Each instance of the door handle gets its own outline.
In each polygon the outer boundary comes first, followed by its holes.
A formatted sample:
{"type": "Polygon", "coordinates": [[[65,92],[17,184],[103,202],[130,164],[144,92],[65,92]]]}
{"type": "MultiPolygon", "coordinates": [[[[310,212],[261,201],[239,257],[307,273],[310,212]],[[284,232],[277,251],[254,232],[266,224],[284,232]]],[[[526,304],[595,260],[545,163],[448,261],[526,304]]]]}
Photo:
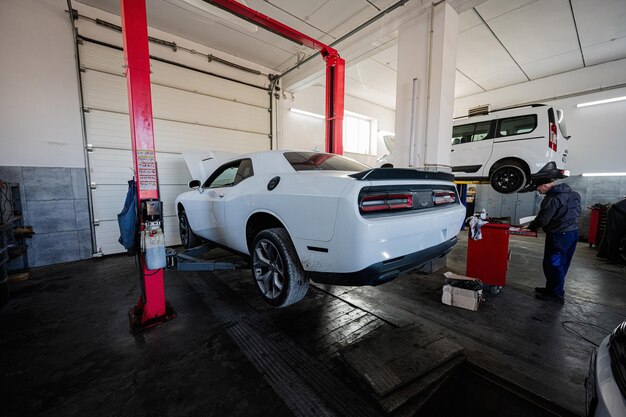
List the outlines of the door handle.
{"type": "Polygon", "coordinates": [[[224,194],[218,194],[219,199],[220,198],[223,198],[224,196],[224,194]]]}
{"type": "Polygon", "coordinates": [[[451,148],[451,152],[454,152],[456,150],[452,149],[451,148]]]}

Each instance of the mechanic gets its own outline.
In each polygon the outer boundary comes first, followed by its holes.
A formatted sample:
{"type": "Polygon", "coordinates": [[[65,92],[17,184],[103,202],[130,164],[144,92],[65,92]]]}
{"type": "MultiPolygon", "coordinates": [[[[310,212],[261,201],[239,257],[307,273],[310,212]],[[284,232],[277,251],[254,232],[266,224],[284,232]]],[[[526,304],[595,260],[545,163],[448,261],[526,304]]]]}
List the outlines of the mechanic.
{"type": "Polygon", "coordinates": [[[540,210],[536,217],[526,228],[532,231],[542,228],[546,234],[543,263],[543,268],[546,281],[545,287],[535,287],[536,298],[563,304],[564,300],[564,289],[565,277],[576,248],[578,237],[578,218],[581,213],[581,196],[564,183],[558,184],[552,179],[545,178],[533,181],[537,191],[545,196],[541,204],[540,210]]]}

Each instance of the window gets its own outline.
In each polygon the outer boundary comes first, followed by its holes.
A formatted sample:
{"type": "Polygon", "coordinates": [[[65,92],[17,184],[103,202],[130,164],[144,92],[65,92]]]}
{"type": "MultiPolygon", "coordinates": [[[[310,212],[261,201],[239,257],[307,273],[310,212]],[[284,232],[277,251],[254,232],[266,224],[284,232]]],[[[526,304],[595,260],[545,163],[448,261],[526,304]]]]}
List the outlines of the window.
{"type": "Polygon", "coordinates": [[[371,119],[346,112],[344,118],[344,124],[343,141],[344,151],[347,152],[362,154],[375,155],[376,153],[375,138],[372,133],[374,128],[372,126],[375,121],[371,119]]]}
{"type": "Polygon", "coordinates": [[[501,119],[499,122],[498,133],[498,137],[516,135],[528,133],[532,132],[536,128],[537,124],[537,115],[524,115],[526,116],[521,116],[501,119]]]}
{"type": "Polygon", "coordinates": [[[253,176],[253,167],[250,159],[245,159],[237,161],[230,162],[217,169],[207,180],[203,186],[205,188],[219,188],[229,186],[233,186],[238,184],[247,178],[253,176]]]}
{"type": "Polygon", "coordinates": [[[472,124],[461,125],[453,127],[452,140],[452,145],[455,145],[464,143],[481,141],[487,138],[492,138],[489,135],[491,121],[484,121],[486,122],[470,123],[472,124]]]}
{"type": "Polygon", "coordinates": [[[369,167],[351,159],[338,155],[324,153],[306,152],[285,152],[284,156],[291,165],[296,171],[319,170],[354,171],[359,172],[369,169],[369,167]]]}

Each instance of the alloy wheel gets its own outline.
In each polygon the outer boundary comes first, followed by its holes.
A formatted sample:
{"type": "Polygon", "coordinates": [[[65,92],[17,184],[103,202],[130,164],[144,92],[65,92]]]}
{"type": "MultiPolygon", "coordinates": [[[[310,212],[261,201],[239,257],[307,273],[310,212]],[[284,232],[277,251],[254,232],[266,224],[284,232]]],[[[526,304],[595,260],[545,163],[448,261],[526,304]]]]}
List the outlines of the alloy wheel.
{"type": "Polygon", "coordinates": [[[283,261],[278,250],[274,244],[267,239],[263,239],[258,241],[254,249],[253,260],[254,275],[257,285],[264,296],[270,299],[274,299],[280,296],[285,282],[283,261]]]}

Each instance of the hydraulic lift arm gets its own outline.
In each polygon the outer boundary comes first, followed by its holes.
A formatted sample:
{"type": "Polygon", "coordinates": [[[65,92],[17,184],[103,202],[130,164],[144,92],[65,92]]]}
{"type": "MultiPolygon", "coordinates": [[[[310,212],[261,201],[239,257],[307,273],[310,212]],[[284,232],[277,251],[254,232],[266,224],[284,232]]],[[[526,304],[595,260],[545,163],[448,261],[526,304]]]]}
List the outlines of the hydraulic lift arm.
{"type": "Polygon", "coordinates": [[[211,4],[250,22],[258,25],[276,34],[296,43],[319,51],[326,63],[326,151],[338,154],[343,154],[343,142],[342,138],[343,130],[344,104],[345,76],[345,60],[341,58],[335,49],[248,7],[234,0],[203,0],[207,3],[211,4]]]}

